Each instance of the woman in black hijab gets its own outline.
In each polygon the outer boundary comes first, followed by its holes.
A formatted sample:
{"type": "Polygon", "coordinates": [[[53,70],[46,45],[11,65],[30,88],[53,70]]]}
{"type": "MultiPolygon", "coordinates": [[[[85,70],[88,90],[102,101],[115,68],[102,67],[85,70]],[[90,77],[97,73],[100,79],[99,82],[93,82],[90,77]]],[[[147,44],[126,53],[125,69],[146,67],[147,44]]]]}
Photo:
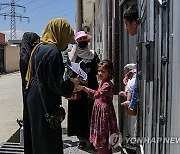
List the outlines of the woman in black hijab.
{"type": "MultiPolygon", "coordinates": [[[[40,35],[39,37],[36,33],[30,32],[25,32],[22,37],[22,40],[20,48],[20,70],[22,82],[22,87],[23,105],[23,125],[24,137],[26,141],[26,138],[29,138],[30,133],[31,135],[30,128],[29,130],[30,125],[28,121],[29,118],[27,108],[27,103],[25,95],[26,79],[25,81],[26,74],[28,67],[28,65],[31,53],[35,45],[39,43],[40,41],[40,35]]],[[[29,153],[27,151],[30,151],[31,147],[31,144],[28,139],[25,143],[24,141],[24,143],[26,148],[25,150],[25,153],[29,153]],[[28,150],[26,150],[28,148],[29,148],[28,150]]]]}
{"type": "MultiPolygon", "coordinates": [[[[40,35],[39,37],[36,33],[30,32],[25,32],[22,37],[22,40],[20,50],[20,69],[22,81],[22,90],[24,94],[24,88],[25,90],[26,83],[25,79],[28,66],[29,60],[32,50],[36,44],[38,44],[40,41],[40,35]]],[[[24,95],[23,96],[24,98],[24,95]]]]}

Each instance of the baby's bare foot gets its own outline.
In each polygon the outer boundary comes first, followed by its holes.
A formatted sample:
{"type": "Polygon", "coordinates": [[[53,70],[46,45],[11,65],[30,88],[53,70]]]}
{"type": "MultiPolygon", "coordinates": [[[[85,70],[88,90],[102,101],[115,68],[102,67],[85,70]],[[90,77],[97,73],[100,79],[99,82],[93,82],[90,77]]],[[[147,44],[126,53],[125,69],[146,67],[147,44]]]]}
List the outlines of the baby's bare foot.
{"type": "Polygon", "coordinates": [[[130,102],[131,101],[126,101],[122,103],[121,102],[121,106],[129,106],[130,102]]]}

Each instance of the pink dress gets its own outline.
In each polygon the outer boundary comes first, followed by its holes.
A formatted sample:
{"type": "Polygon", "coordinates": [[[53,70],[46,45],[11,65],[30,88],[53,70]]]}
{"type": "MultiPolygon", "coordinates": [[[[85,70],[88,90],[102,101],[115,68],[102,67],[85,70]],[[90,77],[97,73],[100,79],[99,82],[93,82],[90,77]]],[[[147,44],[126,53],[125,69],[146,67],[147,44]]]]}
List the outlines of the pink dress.
{"type": "Polygon", "coordinates": [[[93,143],[94,147],[97,148],[109,147],[110,149],[109,140],[109,136],[114,133],[117,133],[118,131],[116,114],[115,113],[114,107],[112,102],[113,98],[113,86],[112,82],[108,81],[110,82],[105,82],[99,85],[99,86],[98,90],[94,90],[90,89],[88,92],[88,96],[91,98],[95,98],[91,119],[90,130],[90,142],[93,143]]]}

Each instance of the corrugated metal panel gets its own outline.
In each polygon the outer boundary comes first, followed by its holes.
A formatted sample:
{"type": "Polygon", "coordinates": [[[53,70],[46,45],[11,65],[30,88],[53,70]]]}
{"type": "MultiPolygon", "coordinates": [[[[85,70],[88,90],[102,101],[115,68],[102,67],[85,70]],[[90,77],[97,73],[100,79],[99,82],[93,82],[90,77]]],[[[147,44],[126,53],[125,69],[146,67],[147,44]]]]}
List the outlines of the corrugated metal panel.
{"type": "MultiPolygon", "coordinates": [[[[171,124],[171,136],[180,137],[180,123],[179,119],[180,115],[180,81],[179,83],[180,77],[179,69],[180,67],[180,59],[179,61],[180,55],[180,51],[179,53],[180,45],[180,27],[179,29],[180,21],[180,1],[178,0],[174,0],[173,2],[172,9],[173,15],[172,13],[173,21],[173,50],[171,51],[172,55],[172,105],[171,124]]],[[[170,153],[174,154],[179,153],[180,149],[180,148],[179,144],[171,144],[170,147],[170,153]]]]}
{"type": "MultiPolygon", "coordinates": [[[[139,65],[139,69],[142,73],[142,79],[140,82],[140,88],[139,86],[140,94],[140,103],[142,103],[142,107],[140,104],[140,113],[144,113],[139,115],[139,128],[138,132],[141,137],[148,137],[152,138],[157,137],[167,137],[168,132],[167,131],[167,122],[166,122],[168,115],[169,117],[167,110],[169,106],[168,102],[169,98],[168,98],[170,91],[168,88],[169,74],[168,65],[167,60],[168,62],[169,48],[169,7],[163,0],[163,6],[159,5],[159,3],[152,0],[148,1],[142,0],[137,2],[139,3],[141,20],[141,24],[139,28],[139,42],[141,45],[140,54],[142,55],[142,59],[139,65]]],[[[164,154],[166,150],[166,144],[162,143],[157,144],[153,143],[145,143],[144,149],[147,154],[151,153],[164,154]]]]}

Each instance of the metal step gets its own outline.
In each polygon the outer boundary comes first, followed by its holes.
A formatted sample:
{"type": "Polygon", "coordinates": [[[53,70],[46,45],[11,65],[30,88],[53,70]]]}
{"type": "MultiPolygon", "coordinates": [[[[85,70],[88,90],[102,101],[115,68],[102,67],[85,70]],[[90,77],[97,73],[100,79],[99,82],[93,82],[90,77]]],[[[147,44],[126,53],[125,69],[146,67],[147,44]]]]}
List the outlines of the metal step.
{"type": "Polygon", "coordinates": [[[24,152],[13,152],[15,151],[11,152],[5,151],[0,151],[0,154],[24,154],[24,152]]]}
{"type": "Polygon", "coordinates": [[[0,146],[0,154],[7,154],[5,153],[10,154],[23,154],[24,152],[24,147],[20,145],[20,143],[6,142],[4,144],[3,142],[0,146]]]}

